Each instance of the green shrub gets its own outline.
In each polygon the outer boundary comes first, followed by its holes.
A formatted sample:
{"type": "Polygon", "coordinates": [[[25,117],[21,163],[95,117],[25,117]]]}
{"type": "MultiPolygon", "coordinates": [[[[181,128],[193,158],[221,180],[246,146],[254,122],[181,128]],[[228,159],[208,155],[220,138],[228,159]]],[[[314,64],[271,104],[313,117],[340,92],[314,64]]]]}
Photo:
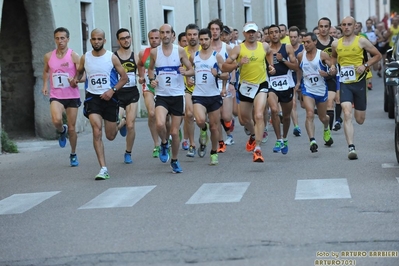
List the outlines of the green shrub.
{"type": "Polygon", "coordinates": [[[1,132],[1,136],[2,152],[15,153],[19,153],[17,145],[11,140],[9,138],[7,133],[3,130],[1,132]]]}

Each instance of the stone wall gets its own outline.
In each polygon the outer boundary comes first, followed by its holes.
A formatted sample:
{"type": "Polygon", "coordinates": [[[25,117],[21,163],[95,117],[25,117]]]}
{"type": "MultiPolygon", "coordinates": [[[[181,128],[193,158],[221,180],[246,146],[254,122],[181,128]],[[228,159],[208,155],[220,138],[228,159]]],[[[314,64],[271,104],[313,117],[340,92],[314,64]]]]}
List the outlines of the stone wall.
{"type": "Polygon", "coordinates": [[[30,132],[33,136],[34,132],[34,113],[33,86],[35,81],[33,76],[31,46],[30,36],[28,27],[28,23],[23,2],[23,0],[16,0],[14,1],[5,1],[3,7],[2,24],[0,38],[0,62],[2,70],[2,89],[1,93],[2,117],[2,123],[4,130],[12,136],[18,132],[30,132]]]}

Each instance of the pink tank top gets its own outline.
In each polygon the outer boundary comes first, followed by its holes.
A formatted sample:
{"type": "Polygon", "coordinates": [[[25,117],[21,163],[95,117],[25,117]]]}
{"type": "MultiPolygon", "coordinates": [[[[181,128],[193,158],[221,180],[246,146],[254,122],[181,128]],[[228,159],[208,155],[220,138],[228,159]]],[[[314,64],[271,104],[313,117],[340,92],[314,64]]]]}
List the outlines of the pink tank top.
{"type": "Polygon", "coordinates": [[[50,83],[50,98],[63,99],[76,99],[80,98],[79,87],[75,88],[70,87],[68,80],[69,77],[72,78],[76,75],[76,68],[73,62],[71,54],[72,54],[72,49],[68,49],[68,50],[64,57],[60,59],[56,57],[56,49],[52,53],[50,59],[48,63],[50,71],[49,75],[50,83]]]}

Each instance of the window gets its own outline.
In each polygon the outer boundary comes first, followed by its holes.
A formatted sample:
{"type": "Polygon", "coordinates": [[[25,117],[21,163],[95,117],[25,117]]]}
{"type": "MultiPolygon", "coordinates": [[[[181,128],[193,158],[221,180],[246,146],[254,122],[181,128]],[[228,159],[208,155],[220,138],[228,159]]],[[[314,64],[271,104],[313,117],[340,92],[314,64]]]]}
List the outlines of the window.
{"type": "Polygon", "coordinates": [[[164,23],[166,24],[170,24],[173,28],[174,26],[174,13],[173,13],[174,11],[172,7],[163,7],[164,23]]]}
{"type": "Polygon", "coordinates": [[[249,21],[252,21],[252,14],[251,7],[249,6],[244,6],[244,13],[245,23],[249,21]]]}
{"type": "Polygon", "coordinates": [[[140,24],[141,40],[141,44],[144,45],[148,45],[147,34],[147,30],[146,15],[145,0],[139,0],[139,16],[140,24]]]}
{"type": "Polygon", "coordinates": [[[91,1],[87,0],[86,1],[82,1],[80,5],[81,11],[81,27],[82,33],[81,31],[82,37],[82,52],[85,53],[91,48],[91,45],[89,41],[90,37],[90,32],[93,28],[93,14],[91,1]]]}
{"type": "Polygon", "coordinates": [[[109,37],[111,40],[112,47],[112,51],[115,51],[119,49],[119,45],[116,38],[116,33],[119,28],[119,15],[118,4],[118,0],[109,0],[109,8],[110,22],[111,36],[109,37]]]}

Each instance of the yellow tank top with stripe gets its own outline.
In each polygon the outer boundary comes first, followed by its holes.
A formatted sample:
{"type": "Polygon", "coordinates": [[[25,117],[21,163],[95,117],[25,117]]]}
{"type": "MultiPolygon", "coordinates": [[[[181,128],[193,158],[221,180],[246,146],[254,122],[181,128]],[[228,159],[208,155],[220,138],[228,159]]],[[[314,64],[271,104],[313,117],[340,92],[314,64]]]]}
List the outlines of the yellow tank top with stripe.
{"type": "MultiPolygon", "coordinates": [[[[184,77],[184,83],[187,90],[191,93],[192,93],[195,87],[195,85],[191,86],[188,86],[187,83],[187,79],[186,81],[187,77],[185,75],[184,77]]],[[[188,47],[190,46],[186,46],[185,48],[184,46],[184,49],[187,55],[188,59],[189,59],[191,55],[189,51],[188,52],[188,47]]],[[[201,46],[200,45],[198,50],[201,50],[201,46]]]]}
{"type": "Polygon", "coordinates": [[[240,80],[244,80],[256,84],[260,84],[266,81],[266,65],[265,61],[266,53],[261,42],[257,42],[257,48],[254,50],[249,50],[245,45],[245,43],[241,43],[240,46],[241,50],[236,62],[240,62],[243,57],[248,57],[250,63],[241,65],[240,70],[240,80]]]}
{"type": "Polygon", "coordinates": [[[353,70],[356,76],[356,79],[352,81],[346,81],[343,83],[352,83],[357,82],[365,77],[366,73],[360,74],[356,72],[356,68],[364,63],[363,60],[364,60],[363,49],[359,46],[359,42],[360,36],[356,36],[350,45],[343,45],[343,37],[338,40],[336,51],[338,56],[337,61],[341,67],[341,78],[342,76],[342,70],[346,67],[354,67],[353,70]]]}
{"type": "Polygon", "coordinates": [[[395,43],[397,36],[399,32],[399,25],[396,29],[392,26],[394,25],[391,25],[390,30],[392,34],[390,37],[389,44],[390,47],[393,47],[395,43]]]}

